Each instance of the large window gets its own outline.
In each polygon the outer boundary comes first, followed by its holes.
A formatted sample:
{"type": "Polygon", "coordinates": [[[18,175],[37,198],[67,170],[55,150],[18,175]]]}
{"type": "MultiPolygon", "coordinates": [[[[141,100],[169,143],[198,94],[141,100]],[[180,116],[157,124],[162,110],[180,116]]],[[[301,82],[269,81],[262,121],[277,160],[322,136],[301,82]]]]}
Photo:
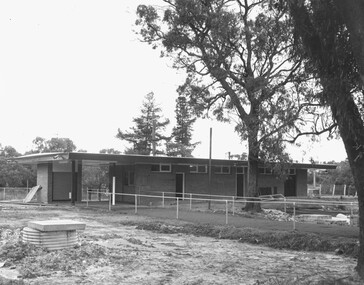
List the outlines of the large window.
{"type": "Polygon", "coordinates": [[[195,165],[190,165],[190,173],[207,173],[207,165],[193,164],[195,165]]]}
{"type": "Polygon", "coordinates": [[[244,167],[236,167],[236,173],[239,174],[244,174],[245,172],[245,171],[244,167]]]}
{"type": "Polygon", "coordinates": [[[258,168],[259,174],[272,174],[272,168],[266,167],[260,167],[258,168]]]}
{"type": "Polygon", "coordinates": [[[151,171],[154,172],[171,172],[171,164],[152,164],[151,167],[151,171]]]}
{"type": "Polygon", "coordinates": [[[215,173],[218,174],[230,174],[230,166],[215,166],[215,173]]]}

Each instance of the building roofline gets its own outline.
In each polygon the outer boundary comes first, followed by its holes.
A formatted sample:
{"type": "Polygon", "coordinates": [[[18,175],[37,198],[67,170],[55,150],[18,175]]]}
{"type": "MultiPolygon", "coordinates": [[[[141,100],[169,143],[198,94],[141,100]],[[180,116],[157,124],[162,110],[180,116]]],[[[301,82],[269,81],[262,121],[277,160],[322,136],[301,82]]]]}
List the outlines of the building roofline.
{"type": "MultiPolygon", "coordinates": [[[[151,156],[131,154],[105,154],[95,153],[73,152],[53,152],[51,153],[43,153],[31,154],[13,158],[10,160],[23,164],[37,164],[58,161],[70,160],[88,161],[93,161],[99,164],[112,163],[121,164],[158,163],[183,164],[209,164],[209,158],[180,157],[158,156],[151,156]]],[[[299,169],[336,169],[337,165],[333,164],[322,164],[300,163],[291,163],[289,167],[299,169]]],[[[214,165],[243,166],[247,166],[248,162],[244,160],[215,159],[211,159],[211,163],[214,165]]]]}

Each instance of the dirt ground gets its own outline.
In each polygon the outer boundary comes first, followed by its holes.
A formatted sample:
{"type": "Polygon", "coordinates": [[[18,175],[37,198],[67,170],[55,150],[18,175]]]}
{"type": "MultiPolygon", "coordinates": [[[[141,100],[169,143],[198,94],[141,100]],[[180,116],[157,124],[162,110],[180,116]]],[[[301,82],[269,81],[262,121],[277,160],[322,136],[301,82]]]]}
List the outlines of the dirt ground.
{"type": "Polygon", "coordinates": [[[31,206],[8,204],[0,204],[0,229],[1,233],[0,254],[0,284],[189,284],[324,284],[362,284],[354,272],[356,259],[328,253],[308,252],[272,249],[264,246],[242,243],[237,240],[229,240],[177,233],[169,234],[139,229],[138,224],[162,223],[164,227],[171,228],[180,226],[186,222],[171,220],[163,220],[135,215],[123,214],[97,209],[87,209],[75,207],[31,206]],[[31,220],[45,220],[47,219],[70,219],[86,223],[86,230],[79,233],[79,243],[77,248],[50,252],[19,243],[21,229],[31,220]]]}

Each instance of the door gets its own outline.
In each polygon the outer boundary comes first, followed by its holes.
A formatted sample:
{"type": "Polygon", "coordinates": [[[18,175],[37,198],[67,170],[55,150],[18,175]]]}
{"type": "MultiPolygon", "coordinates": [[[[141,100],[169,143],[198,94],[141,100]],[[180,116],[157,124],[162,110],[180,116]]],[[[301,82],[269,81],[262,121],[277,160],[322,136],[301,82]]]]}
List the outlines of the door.
{"type": "Polygon", "coordinates": [[[237,197],[244,197],[244,174],[236,174],[236,193],[237,197]]]}
{"type": "Polygon", "coordinates": [[[289,175],[287,179],[284,184],[284,196],[296,196],[296,175],[289,175]]]}
{"type": "Polygon", "coordinates": [[[53,187],[52,196],[53,194],[52,200],[55,201],[70,201],[70,197],[69,194],[72,190],[72,173],[68,172],[54,172],[53,175],[53,187]]]}
{"type": "Polygon", "coordinates": [[[176,197],[183,197],[184,189],[184,173],[176,173],[176,197]]]}

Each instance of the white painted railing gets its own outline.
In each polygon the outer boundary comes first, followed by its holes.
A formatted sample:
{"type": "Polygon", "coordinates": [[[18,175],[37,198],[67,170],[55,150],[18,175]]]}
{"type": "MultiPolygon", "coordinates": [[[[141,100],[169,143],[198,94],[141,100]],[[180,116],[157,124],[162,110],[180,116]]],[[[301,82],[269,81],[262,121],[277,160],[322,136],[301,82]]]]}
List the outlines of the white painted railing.
{"type": "MultiPolygon", "coordinates": [[[[235,214],[235,208],[237,204],[255,203],[264,204],[283,204],[285,212],[288,206],[292,206],[293,215],[292,217],[293,229],[296,230],[296,209],[298,205],[336,206],[341,205],[350,207],[351,217],[353,214],[353,208],[357,206],[358,202],[330,201],[325,201],[323,200],[318,202],[307,199],[288,199],[286,198],[278,200],[263,200],[257,197],[239,197],[238,201],[235,196],[222,196],[225,197],[230,197],[230,199],[219,199],[220,195],[214,195],[214,198],[197,198],[192,196],[206,196],[210,197],[210,195],[190,193],[186,193],[184,199],[189,201],[189,209],[192,210],[192,201],[201,202],[212,202],[225,204],[225,223],[228,224],[229,210],[231,204],[231,213],[233,217],[235,214]]],[[[138,201],[140,197],[157,199],[161,199],[161,204],[164,209],[165,205],[165,200],[167,199],[175,201],[176,209],[176,219],[179,219],[180,201],[184,198],[180,197],[176,197],[176,192],[160,192],[161,195],[132,194],[130,193],[119,193],[101,192],[101,195],[104,195],[108,197],[110,212],[112,208],[112,201],[115,201],[115,196],[125,196],[134,197],[134,212],[138,214],[138,208],[143,207],[138,201]],[[173,196],[168,194],[174,194],[173,196]]],[[[88,190],[87,193],[91,192],[95,192],[95,190],[88,190]]],[[[89,206],[89,200],[87,200],[87,206],[89,206]]]]}

